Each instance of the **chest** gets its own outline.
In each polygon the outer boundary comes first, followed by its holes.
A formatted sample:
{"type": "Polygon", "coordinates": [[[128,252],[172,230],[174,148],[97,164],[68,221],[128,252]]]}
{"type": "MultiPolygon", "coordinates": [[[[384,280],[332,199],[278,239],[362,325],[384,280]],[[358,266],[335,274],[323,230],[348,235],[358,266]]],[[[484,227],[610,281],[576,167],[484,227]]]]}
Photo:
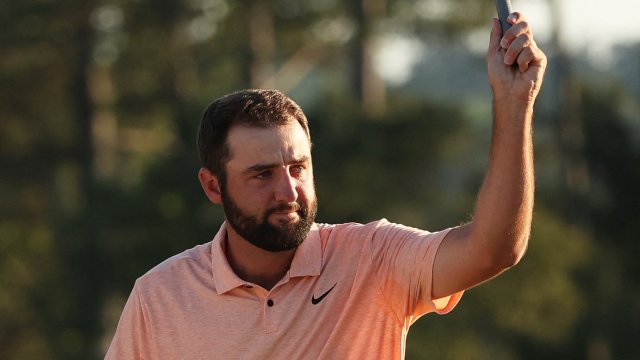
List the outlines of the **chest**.
{"type": "Polygon", "coordinates": [[[402,330],[395,316],[388,310],[375,279],[361,271],[347,272],[338,269],[323,271],[321,276],[293,278],[268,292],[258,287],[239,287],[220,295],[215,292],[196,289],[184,289],[167,298],[155,300],[148,309],[150,324],[157,347],[163,349],[160,357],[193,359],[204,358],[277,358],[279,354],[287,354],[287,358],[322,358],[317,354],[329,354],[333,357],[336,351],[353,351],[357,342],[362,342],[361,347],[370,350],[376,341],[375,332],[391,337],[393,331],[401,336],[402,330]]]}

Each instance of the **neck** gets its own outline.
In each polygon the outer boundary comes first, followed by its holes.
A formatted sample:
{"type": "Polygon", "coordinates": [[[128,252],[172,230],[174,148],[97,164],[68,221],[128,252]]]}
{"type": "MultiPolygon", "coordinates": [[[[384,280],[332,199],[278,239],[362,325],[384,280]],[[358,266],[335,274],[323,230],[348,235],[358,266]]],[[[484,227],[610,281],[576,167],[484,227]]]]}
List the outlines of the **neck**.
{"type": "Polygon", "coordinates": [[[272,252],[259,248],[242,238],[232,227],[227,225],[227,234],[225,250],[225,254],[232,269],[241,279],[258,285],[267,290],[272,289],[285,275],[289,269],[296,249],[278,252],[272,252]]]}

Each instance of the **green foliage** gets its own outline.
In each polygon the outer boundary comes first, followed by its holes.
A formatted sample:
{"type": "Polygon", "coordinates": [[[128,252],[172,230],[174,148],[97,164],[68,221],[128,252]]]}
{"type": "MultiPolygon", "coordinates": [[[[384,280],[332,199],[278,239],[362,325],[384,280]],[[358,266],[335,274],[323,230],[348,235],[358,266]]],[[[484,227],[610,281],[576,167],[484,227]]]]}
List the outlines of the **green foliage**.
{"type": "Polygon", "coordinates": [[[542,354],[550,357],[569,342],[581,319],[588,314],[587,302],[577,281],[581,272],[589,266],[593,266],[592,260],[593,244],[591,238],[578,228],[569,226],[558,219],[557,214],[544,208],[537,207],[529,249],[519,265],[487,284],[468,290],[455,311],[441,318],[436,315],[428,315],[415,325],[409,337],[409,349],[415,349],[409,358],[421,358],[422,351],[417,349],[431,349],[430,354],[439,359],[471,358],[476,359],[502,358],[507,359],[529,358],[526,352],[519,350],[534,347],[542,354]]]}
{"type": "Polygon", "coordinates": [[[464,120],[458,110],[424,102],[404,100],[394,105],[385,116],[371,118],[349,104],[341,103],[309,114],[314,145],[314,161],[320,205],[320,220],[326,222],[366,221],[386,217],[412,226],[429,227],[443,226],[441,212],[447,213],[455,203],[455,199],[437,196],[447,193],[431,191],[447,181],[445,173],[440,171],[449,165],[441,162],[441,150],[457,133],[463,126],[464,120]],[[441,210],[435,206],[426,208],[424,204],[441,204],[441,210]],[[342,109],[335,113],[336,108],[342,109]]]}
{"type": "MultiPolygon", "coordinates": [[[[101,359],[134,280],[159,262],[187,248],[211,240],[224,215],[204,197],[198,183],[195,132],[202,109],[216,96],[253,84],[252,69],[256,61],[248,15],[256,1],[199,0],[181,1],[58,1],[28,0],[1,3],[0,69],[0,245],[0,359],[101,359]]],[[[557,108],[537,115],[539,156],[537,164],[539,195],[530,247],[521,264],[488,284],[469,290],[455,311],[445,316],[427,315],[410,331],[406,357],[443,359],[638,358],[640,348],[635,338],[640,331],[640,266],[634,255],[638,254],[640,167],[638,101],[618,84],[584,84],[578,110],[585,137],[582,152],[589,171],[589,191],[572,199],[561,169],[562,146],[552,144],[557,108]],[[575,204],[581,204],[586,221],[575,221],[575,204]]],[[[388,90],[385,112],[364,110],[352,90],[353,54],[359,29],[350,2],[276,0],[263,2],[273,20],[274,52],[267,62],[278,72],[293,98],[300,98],[311,123],[315,172],[320,204],[320,222],[368,221],[383,218],[436,231],[468,220],[486,164],[490,129],[489,105],[471,110],[457,97],[446,104],[404,93],[401,87],[388,90]]],[[[462,37],[486,23],[493,10],[491,2],[394,0],[374,3],[386,5],[372,20],[371,36],[391,33],[440,38],[462,37]]]]}

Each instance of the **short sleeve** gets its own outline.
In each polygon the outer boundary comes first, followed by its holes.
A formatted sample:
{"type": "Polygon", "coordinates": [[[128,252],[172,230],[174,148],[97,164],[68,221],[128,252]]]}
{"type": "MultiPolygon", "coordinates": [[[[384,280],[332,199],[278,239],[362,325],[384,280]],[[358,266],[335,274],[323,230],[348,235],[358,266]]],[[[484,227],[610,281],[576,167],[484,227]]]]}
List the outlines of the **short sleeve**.
{"type": "Polygon", "coordinates": [[[119,320],[116,332],[105,357],[105,360],[144,359],[150,359],[152,355],[148,350],[148,332],[147,321],[143,305],[139,295],[138,284],[135,285],[129,297],[119,320]]]}
{"type": "Polygon", "coordinates": [[[451,229],[431,233],[427,231],[392,223],[384,219],[378,222],[371,238],[371,255],[372,265],[380,284],[381,290],[387,301],[400,319],[409,319],[410,324],[425,313],[434,312],[443,314],[452,310],[462,296],[462,292],[440,299],[431,299],[434,260],[439,246],[444,238],[451,229]]]}

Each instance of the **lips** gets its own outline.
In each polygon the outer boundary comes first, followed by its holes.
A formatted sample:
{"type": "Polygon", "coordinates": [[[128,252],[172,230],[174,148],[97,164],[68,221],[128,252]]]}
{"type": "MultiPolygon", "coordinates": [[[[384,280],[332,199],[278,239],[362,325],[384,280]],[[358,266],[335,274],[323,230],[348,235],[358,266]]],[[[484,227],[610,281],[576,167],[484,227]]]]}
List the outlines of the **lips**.
{"type": "Polygon", "coordinates": [[[271,209],[267,212],[268,216],[274,215],[278,220],[282,224],[291,222],[296,221],[302,218],[301,209],[300,205],[296,203],[292,203],[290,204],[282,204],[278,206],[271,209]]]}
{"type": "Polygon", "coordinates": [[[287,214],[299,212],[301,208],[299,204],[295,203],[291,203],[289,204],[281,204],[267,211],[268,214],[287,214]]]}
{"type": "Polygon", "coordinates": [[[281,223],[282,221],[289,222],[294,221],[300,218],[300,215],[296,212],[294,212],[284,213],[279,212],[272,215],[279,219],[280,219],[281,223]]]}

